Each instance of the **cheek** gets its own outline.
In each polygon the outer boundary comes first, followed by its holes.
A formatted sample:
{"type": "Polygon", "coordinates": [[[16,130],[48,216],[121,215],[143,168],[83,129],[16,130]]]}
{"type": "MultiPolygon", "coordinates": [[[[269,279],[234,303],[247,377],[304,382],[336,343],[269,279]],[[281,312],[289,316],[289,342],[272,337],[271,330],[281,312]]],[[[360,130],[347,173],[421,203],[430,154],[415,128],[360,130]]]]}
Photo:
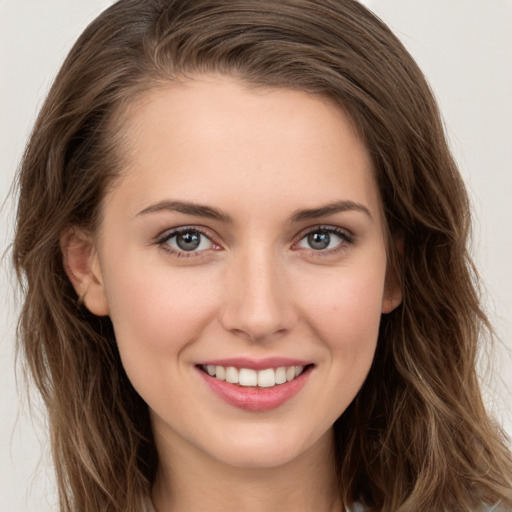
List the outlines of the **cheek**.
{"type": "Polygon", "coordinates": [[[186,357],[187,347],[198,339],[212,316],[212,290],[200,281],[167,274],[164,280],[162,271],[151,271],[147,265],[144,272],[135,273],[122,272],[119,267],[109,274],[111,280],[107,283],[108,297],[111,304],[111,316],[120,355],[124,369],[133,386],[151,408],[159,411],[169,399],[169,389],[180,389],[179,396],[173,396],[172,400],[175,407],[193,402],[193,397],[189,396],[190,390],[181,386],[187,376],[184,370],[188,367],[186,357]]]}
{"type": "Polygon", "coordinates": [[[369,368],[375,349],[380,325],[385,271],[377,266],[369,269],[347,269],[342,274],[324,281],[324,286],[308,286],[307,302],[303,306],[305,314],[309,319],[309,323],[315,330],[318,338],[328,346],[331,357],[335,358],[337,363],[343,365],[349,372],[352,368],[357,370],[359,366],[369,368]]]}
{"type": "Polygon", "coordinates": [[[158,270],[151,271],[150,266],[145,265],[146,272],[133,273],[112,271],[107,287],[112,319],[120,352],[132,352],[135,357],[158,357],[164,353],[178,351],[190,342],[197,338],[214,313],[213,309],[215,290],[212,289],[211,280],[202,280],[199,276],[189,272],[174,272],[158,270]]]}
{"type": "Polygon", "coordinates": [[[346,267],[340,271],[336,271],[322,278],[317,277],[310,282],[305,282],[305,288],[308,292],[303,294],[309,297],[308,304],[308,309],[320,316],[328,316],[332,319],[351,320],[349,324],[355,328],[360,327],[364,329],[365,319],[380,319],[385,279],[385,269],[381,266],[369,265],[361,268],[346,267]]]}

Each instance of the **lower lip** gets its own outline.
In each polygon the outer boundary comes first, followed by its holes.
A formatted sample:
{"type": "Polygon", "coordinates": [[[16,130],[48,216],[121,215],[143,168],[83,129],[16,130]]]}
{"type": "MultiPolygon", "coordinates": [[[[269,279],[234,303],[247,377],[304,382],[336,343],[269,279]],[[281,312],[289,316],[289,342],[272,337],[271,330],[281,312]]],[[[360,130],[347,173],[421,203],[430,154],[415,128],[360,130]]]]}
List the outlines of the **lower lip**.
{"type": "Polygon", "coordinates": [[[293,398],[301,390],[308,380],[312,367],[307,367],[302,374],[291,381],[268,388],[252,387],[246,387],[224,381],[211,376],[199,369],[198,370],[201,376],[210,388],[221,398],[229,404],[243,410],[252,411],[267,411],[278,408],[293,398]]]}

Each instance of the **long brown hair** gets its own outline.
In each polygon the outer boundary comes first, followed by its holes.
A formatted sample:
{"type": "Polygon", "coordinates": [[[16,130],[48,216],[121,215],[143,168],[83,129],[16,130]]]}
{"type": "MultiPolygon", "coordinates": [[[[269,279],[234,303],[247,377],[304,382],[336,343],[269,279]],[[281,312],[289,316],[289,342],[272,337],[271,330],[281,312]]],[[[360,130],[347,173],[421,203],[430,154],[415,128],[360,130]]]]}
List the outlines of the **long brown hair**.
{"type": "Polygon", "coordinates": [[[457,510],[479,510],[482,505],[500,503],[503,510],[512,510],[512,461],[502,432],[489,418],[483,405],[475,368],[479,340],[484,338],[490,327],[478,303],[477,276],[467,250],[470,222],[468,197],[447,145],[436,104],[424,77],[401,43],[380,20],[354,0],[121,0],[101,14],[81,35],[62,67],[40,113],[24,156],[19,175],[19,200],[13,257],[26,298],[19,322],[19,342],[34,379],[46,402],[62,512],[139,512],[151,486],[157,462],[147,408],[126,377],[121,364],[110,320],[94,316],[81,306],[63,268],[59,239],[71,225],[94,229],[98,225],[102,198],[121,170],[123,150],[122,121],[126,107],[147,90],[190,73],[221,72],[258,86],[292,88],[330,97],[352,117],[371,154],[391,237],[399,242],[399,255],[390,243],[390,257],[398,272],[404,303],[389,315],[383,316],[374,363],[358,396],[335,424],[340,492],[344,505],[359,501],[375,511],[389,512],[457,510]]]}

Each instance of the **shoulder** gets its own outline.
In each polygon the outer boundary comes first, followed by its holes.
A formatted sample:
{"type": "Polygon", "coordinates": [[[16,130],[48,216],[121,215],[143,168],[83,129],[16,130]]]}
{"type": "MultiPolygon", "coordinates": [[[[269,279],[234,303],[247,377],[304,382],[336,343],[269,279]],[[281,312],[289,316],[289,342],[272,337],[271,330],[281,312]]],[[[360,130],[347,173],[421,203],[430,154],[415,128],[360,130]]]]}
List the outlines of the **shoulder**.
{"type": "MultiPolygon", "coordinates": [[[[505,509],[501,501],[491,505],[485,505],[476,511],[474,512],[510,512],[505,509]]],[[[354,503],[351,509],[347,509],[346,512],[368,512],[367,508],[362,505],[363,504],[358,503],[354,503]]],[[[151,510],[147,512],[154,512],[151,510]]]]}
{"type": "Polygon", "coordinates": [[[144,507],[141,512],[156,512],[152,503],[151,499],[148,497],[146,499],[144,503],[144,507]]]}

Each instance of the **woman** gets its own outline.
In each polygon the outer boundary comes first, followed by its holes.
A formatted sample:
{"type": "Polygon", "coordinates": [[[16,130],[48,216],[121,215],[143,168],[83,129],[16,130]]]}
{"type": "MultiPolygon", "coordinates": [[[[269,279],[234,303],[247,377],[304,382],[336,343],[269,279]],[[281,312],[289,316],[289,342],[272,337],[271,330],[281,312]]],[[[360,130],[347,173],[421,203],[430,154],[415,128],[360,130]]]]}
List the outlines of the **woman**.
{"type": "Polygon", "coordinates": [[[158,512],[202,509],[293,510],[510,510],[512,462],[500,431],[489,419],[482,404],[475,369],[478,335],[489,326],[477,300],[473,269],[466,248],[469,225],[467,195],[446,144],[436,105],[420,71],[389,29],[354,1],[119,1],[96,19],[79,39],[60,72],[36,123],[22,166],[14,262],[27,294],[20,322],[20,339],[35,379],[48,406],[62,510],[142,510],[153,505],[158,512]]]}

